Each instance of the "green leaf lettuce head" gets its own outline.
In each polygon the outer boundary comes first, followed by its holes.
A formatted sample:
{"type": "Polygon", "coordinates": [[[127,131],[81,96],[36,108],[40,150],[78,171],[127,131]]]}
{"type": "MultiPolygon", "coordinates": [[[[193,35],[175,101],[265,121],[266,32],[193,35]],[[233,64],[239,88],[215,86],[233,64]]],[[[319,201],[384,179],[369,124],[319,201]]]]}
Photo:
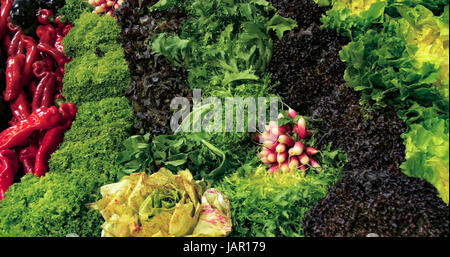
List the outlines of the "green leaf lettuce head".
{"type": "Polygon", "coordinates": [[[138,237],[201,236],[227,236],[231,231],[230,205],[226,197],[216,190],[212,189],[206,191],[206,183],[195,181],[189,170],[184,170],[175,175],[170,171],[164,168],[150,176],[145,173],[134,173],[129,176],[123,177],[120,182],[103,186],[100,190],[103,198],[90,206],[100,212],[105,220],[102,236],[107,237],[127,237],[134,236],[138,237]]]}
{"type": "Polygon", "coordinates": [[[449,122],[448,115],[444,116],[440,115],[432,108],[425,108],[415,105],[408,112],[415,113],[420,117],[420,121],[410,125],[407,132],[402,135],[405,142],[406,150],[406,160],[401,167],[405,174],[409,176],[425,179],[435,186],[444,202],[448,205],[449,201],[449,122]]]}
{"type": "Polygon", "coordinates": [[[440,18],[423,6],[409,7],[396,6],[395,8],[398,17],[385,17],[386,21],[383,26],[368,30],[364,35],[356,38],[341,51],[341,59],[349,65],[343,77],[348,81],[348,85],[358,91],[362,91],[362,103],[372,105],[376,107],[383,107],[388,104],[395,106],[399,109],[407,109],[415,103],[428,107],[432,103],[440,102],[439,105],[448,105],[448,53],[448,26],[448,22],[445,24],[444,20],[448,20],[448,6],[440,18]]]}

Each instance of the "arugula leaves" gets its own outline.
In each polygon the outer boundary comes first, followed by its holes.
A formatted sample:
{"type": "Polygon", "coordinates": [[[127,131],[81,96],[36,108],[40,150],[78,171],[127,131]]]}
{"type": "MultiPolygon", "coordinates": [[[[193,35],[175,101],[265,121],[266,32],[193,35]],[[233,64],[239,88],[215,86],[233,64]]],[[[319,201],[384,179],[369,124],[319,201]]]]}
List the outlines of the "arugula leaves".
{"type": "Polygon", "coordinates": [[[222,178],[225,173],[232,167],[230,154],[218,148],[197,134],[184,135],[180,133],[175,135],[164,135],[156,137],[150,140],[150,134],[133,136],[124,141],[125,150],[119,154],[117,162],[123,165],[123,172],[128,174],[136,172],[146,172],[151,173],[162,167],[164,167],[175,173],[180,170],[190,169],[196,179],[204,179],[213,182],[222,178]]]}

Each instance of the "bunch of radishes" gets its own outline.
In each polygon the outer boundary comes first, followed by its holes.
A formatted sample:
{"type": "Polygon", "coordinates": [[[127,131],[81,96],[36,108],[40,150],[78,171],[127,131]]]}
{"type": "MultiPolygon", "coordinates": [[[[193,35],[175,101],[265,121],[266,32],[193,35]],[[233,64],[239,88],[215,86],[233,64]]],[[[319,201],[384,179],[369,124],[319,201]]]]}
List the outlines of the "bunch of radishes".
{"type": "Polygon", "coordinates": [[[107,15],[113,16],[114,12],[114,10],[119,9],[122,4],[125,0],[89,0],[88,3],[95,6],[93,13],[99,14],[103,14],[104,13],[107,15]]]}
{"type": "MultiPolygon", "coordinates": [[[[266,125],[266,131],[260,134],[258,134],[257,139],[262,145],[262,150],[259,154],[261,161],[265,164],[270,166],[269,172],[273,173],[280,171],[284,173],[299,171],[304,175],[306,175],[306,171],[311,168],[318,172],[321,172],[321,166],[315,158],[319,151],[311,146],[307,146],[307,139],[311,137],[311,132],[307,129],[305,117],[299,116],[294,110],[289,109],[287,114],[290,118],[286,124],[279,126],[277,122],[271,121],[267,127],[266,125]]],[[[280,114],[279,118],[286,120],[284,115],[280,114]]]]}

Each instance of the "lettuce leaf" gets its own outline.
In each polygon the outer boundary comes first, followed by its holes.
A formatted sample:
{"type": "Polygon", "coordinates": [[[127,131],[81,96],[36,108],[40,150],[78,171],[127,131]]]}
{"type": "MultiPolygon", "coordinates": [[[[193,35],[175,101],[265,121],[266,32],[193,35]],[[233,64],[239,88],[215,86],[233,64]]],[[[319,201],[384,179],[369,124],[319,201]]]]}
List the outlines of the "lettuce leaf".
{"type": "Polygon", "coordinates": [[[401,136],[405,139],[406,155],[406,160],[401,167],[405,174],[409,176],[425,179],[435,186],[444,202],[449,204],[449,121],[448,116],[438,114],[434,108],[425,108],[415,105],[408,111],[411,113],[416,113],[421,121],[410,125],[407,132],[401,136]]]}
{"type": "Polygon", "coordinates": [[[103,198],[89,206],[94,209],[100,211],[105,220],[102,236],[107,237],[128,237],[133,236],[137,237],[198,236],[227,236],[231,231],[230,205],[228,199],[218,191],[213,189],[206,190],[206,184],[202,181],[195,181],[189,170],[184,170],[175,175],[169,170],[162,168],[161,170],[149,176],[145,173],[134,173],[129,176],[123,177],[120,182],[103,186],[100,190],[103,198]]]}

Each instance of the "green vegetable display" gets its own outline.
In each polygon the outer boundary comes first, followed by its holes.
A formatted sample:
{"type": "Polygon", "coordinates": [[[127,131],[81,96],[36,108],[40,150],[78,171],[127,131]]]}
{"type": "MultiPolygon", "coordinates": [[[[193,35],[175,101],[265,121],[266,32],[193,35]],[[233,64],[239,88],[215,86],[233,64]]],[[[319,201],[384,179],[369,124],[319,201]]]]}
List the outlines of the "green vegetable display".
{"type": "Polygon", "coordinates": [[[64,48],[67,55],[74,58],[71,62],[66,65],[67,72],[64,77],[64,90],[63,94],[67,100],[76,104],[93,101],[99,101],[104,98],[120,96],[124,96],[130,80],[130,73],[128,69],[128,64],[124,58],[124,54],[118,41],[120,32],[120,28],[117,24],[115,19],[109,16],[101,16],[90,13],[83,13],[78,20],[75,21],[75,26],[69,34],[63,40],[64,48]]]}
{"type": "Polygon", "coordinates": [[[78,19],[83,12],[91,12],[95,8],[94,7],[84,0],[65,0],[65,5],[60,9],[58,13],[64,17],[70,22],[72,23],[78,19]]]}
{"type": "MultiPolygon", "coordinates": [[[[269,95],[269,80],[264,74],[265,69],[271,58],[273,45],[270,32],[274,30],[280,39],[284,32],[297,27],[296,23],[291,19],[287,19],[275,14],[272,18],[268,17],[269,12],[274,10],[273,6],[266,1],[233,0],[229,1],[192,0],[183,2],[182,7],[190,16],[181,34],[173,36],[164,33],[160,34],[152,39],[152,49],[176,63],[190,69],[188,81],[191,88],[201,89],[204,95],[212,95],[223,99],[228,96],[253,97],[269,95]]],[[[151,8],[157,10],[165,10],[175,5],[175,1],[161,1],[151,8]]]]}
{"type": "Polygon", "coordinates": [[[195,181],[189,170],[179,171],[177,176],[167,169],[163,169],[149,176],[145,173],[135,173],[123,178],[120,182],[114,184],[106,185],[101,188],[102,199],[90,206],[100,211],[105,219],[102,236],[109,237],[124,237],[135,236],[139,237],[196,236],[227,236],[231,231],[230,204],[226,196],[213,189],[206,190],[206,183],[195,181]]]}
{"type": "MultiPolygon", "coordinates": [[[[116,165],[116,159],[122,149],[122,142],[129,137],[134,120],[133,110],[129,102],[124,96],[124,91],[129,85],[129,72],[121,50],[121,46],[116,40],[120,31],[113,18],[106,18],[87,13],[74,23],[83,26],[81,19],[87,19],[94,30],[100,24],[110,26],[102,28],[105,37],[99,38],[100,33],[86,37],[86,31],[74,29],[68,34],[65,47],[79,45],[80,42],[72,41],[82,39],[86,48],[72,47],[73,61],[67,65],[64,80],[64,93],[67,99],[76,103],[78,108],[77,117],[72,126],[71,130],[66,133],[64,140],[58,151],[53,154],[49,164],[51,170],[45,177],[39,178],[27,174],[20,183],[15,183],[7,193],[7,198],[0,202],[0,236],[54,236],[63,237],[71,233],[81,236],[101,236],[102,217],[99,213],[84,206],[101,198],[99,188],[103,185],[115,182],[123,176],[122,167],[116,165]],[[109,47],[97,52],[95,44],[103,44],[109,47]]],[[[68,0],[68,4],[76,2],[68,0]]]]}
{"type": "Polygon", "coordinates": [[[415,122],[410,125],[408,131],[403,136],[406,148],[406,162],[402,164],[402,168],[407,175],[425,179],[436,187],[441,197],[445,203],[449,204],[449,122],[448,115],[441,114],[432,108],[424,108],[417,105],[408,110],[408,115],[414,116],[422,122],[415,122]]]}
{"type": "Polygon", "coordinates": [[[186,134],[164,135],[156,137],[150,141],[150,134],[143,136],[135,135],[124,141],[125,150],[118,155],[118,163],[124,166],[123,172],[127,173],[140,172],[145,171],[149,172],[159,167],[164,167],[176,173],[181,170],[188,169],[192,171],[195,179],[205,179],[212,182],[221,178],[228,171],[237,167],[230,160],[230,153],[222,151],[215,146],[208,142],[199,134],[186,134]]]}
{"type": "Polygon", "coordinates": [[[99,187],[105,184],[114,182],[122,176],[121,168],[114,163],[121,148],[120,143],[127,138],[133,122],[133,112],[126,98],[114,98],[103,100],[99,103],[85,103],[79,109],[78,116],[71,129],[66,134],[65,139],[59,150],[55,152],[50,160],[50,171],[44,178],[39,178],[28,175],[23,178],[21,182],[13,185],[7,194],[7,198],[0,202],[0,236],[65,236],[70,233],[75,233],[81,236],[100,236],[101,216],[85,207],[84,204],[97,200],[99,187]]]}
{"type": "Polygon", "coordinates": [[[388,1],[335,1],[332,8],[322,20],[325,27],[337,30],[339,34],[351,37],[352,41],[341,50],[341,59],[349,65],[344,76],[349,86],[362,93],[361,103],[366,106],[379,107],[394,106],[400,117],[408,124],[408,131],[402,136],[405,141],[406,151],[406,162],[401,166],[406,175],[425,179],[437,188],[442,199],[448,204],[448,144],[444,143],[448,141],[449,83],[449,11],[448,0],[436,1],[404,0],[390,0],[388,1]],[[421,119],[416,118],[418,112],[421,119]]]}
{"type": "Polygon", "coordinates": [[[93,52],[100,53],[98,57],[102,57],[101,52],[114,52],[121,49],[116,47],[119,43],[119,37],[121,30],[116,21],[113,17],[105,15],[100,16],[96,14],[86,12],[86,13],[81,14],[79,19],[75,20],[73,31],[66,36],[63,41],[64,48],[66,55],[73,58],[87,53],[89,50],[93,52]]]}
{"type": "Polygon", "coordinates": [[[255,237],[272,237],[279,236],[294,237],[303,236],[302,220],[306,212],[327,194],[327,190],[340,178],[346,159],[345,155],[340,152],[329,152],[328,148],[323,155],[323,172],[319,174],[313,174],[309,176],[304,176],[300,173],[270,174],[263,165],[255,169],[250,163],[234,174],[225,178],[223,183],[217,188],[229,197],[231,204],[233,223],[233,231],[232,236],[255,237]]]}

